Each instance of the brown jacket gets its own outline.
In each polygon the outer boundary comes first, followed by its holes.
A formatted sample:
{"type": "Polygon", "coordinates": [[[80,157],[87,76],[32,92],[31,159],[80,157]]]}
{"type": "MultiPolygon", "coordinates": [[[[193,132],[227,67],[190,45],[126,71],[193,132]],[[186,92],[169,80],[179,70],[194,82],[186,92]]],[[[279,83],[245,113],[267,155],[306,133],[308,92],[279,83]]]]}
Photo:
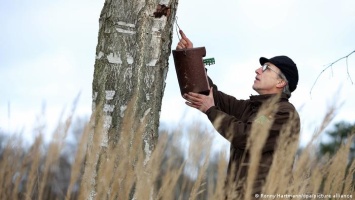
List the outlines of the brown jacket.
{"type": "MultiPolygon", "coordinates": [[[[250,158],[248,152],[245,152],[248,136],[250,132],[252,124],[261,105],[268,99],[275,95],[262,95],[250,96],[250,99],[246,100],[239,100],[218,90],[217,86],[209,79],[210,85],[213,86],[213,90],[215,106],[206,111],[206,115],[207,115],[212,124],[218,120],[219,126],[215,126],[216,130],[224,137],[231,142],[230,151],[230,159],[228,167],[228,178],[232,177],[235,182],[242,181],[247,177],[248,165],[250,158]],[[245,155],[244,159],[241,158],[245,155]]],[[[264,181],[267,175],[272,162],[274,149],[275,149],[277,140],[282,126],[288,122],[291,113],[296,114],[296,128],[292,130],[293,134],[299,134],[300,128],[300,122],[297,111],[289,101],[287,95],[282,94],[278,104],[278,109],[275,113],[274,117],[274,121],[270,129],[269,134],[263,149],[258,173],[254,187],[254,193],[260,193],[264,181]]]]}

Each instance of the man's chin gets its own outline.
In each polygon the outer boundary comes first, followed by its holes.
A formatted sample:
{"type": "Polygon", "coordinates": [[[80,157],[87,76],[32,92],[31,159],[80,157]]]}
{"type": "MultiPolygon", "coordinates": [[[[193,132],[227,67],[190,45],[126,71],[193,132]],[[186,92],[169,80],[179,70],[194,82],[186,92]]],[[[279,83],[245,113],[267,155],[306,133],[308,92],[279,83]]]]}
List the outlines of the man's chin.
{"type": "Polygon", "coordinates": [[[258,93],[259,94],[260,94],[259,89],[254,85],[253,84],[252,89],[258,93]]]}

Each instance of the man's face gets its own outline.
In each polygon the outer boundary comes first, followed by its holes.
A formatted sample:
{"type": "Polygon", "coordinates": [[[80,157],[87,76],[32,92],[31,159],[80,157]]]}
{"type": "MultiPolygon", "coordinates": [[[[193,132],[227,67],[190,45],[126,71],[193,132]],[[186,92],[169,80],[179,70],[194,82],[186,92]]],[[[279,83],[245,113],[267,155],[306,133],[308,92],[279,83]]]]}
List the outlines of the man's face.
{"type": "Polygon", "coordinates": [[[280,80],[282,80],[280,77],[280,71],[276,66],[271,63],[267,62],[263,66],[256,69],[256,75],[253,86],[252,87],[254,90],[260,94],[274,94],[280,92],[280,80]]]}

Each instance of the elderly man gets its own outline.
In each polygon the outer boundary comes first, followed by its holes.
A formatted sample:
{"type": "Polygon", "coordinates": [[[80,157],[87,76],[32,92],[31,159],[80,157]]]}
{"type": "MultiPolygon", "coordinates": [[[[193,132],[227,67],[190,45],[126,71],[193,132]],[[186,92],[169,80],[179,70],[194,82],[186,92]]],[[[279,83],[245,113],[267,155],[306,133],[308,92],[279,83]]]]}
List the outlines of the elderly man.
{"type": "MultiPolygon", "coordinates": [[[[252,87],[259,95],[252,96],[247,100],[239,100],[218,90],[217,86],[213,84],[212,80],[209,78],[211,88],[208,96],[201,94],[191,92],[184,95],[187,105],[197,109],[205,113],[216,129],[223,137],[230,141],[230,159],[228,167],[228,180],[233,180],[234,183],[226,182],[227,185],[239,183],[235,186],[240,196],[245,192],[243,182],[247,176],[250,155],[246,147],[247,141],[250,134],[252,124],[255,123],[257,113],[262,104],[274,96],[279,95],[278,104],[277,109],[273,117],[273,121],[265,144],[263,148],[258,173],[253,188],[253,193],[260,193],[272,163],[273,155],[282,127],[292,119],[294,124],[292,133],[298,136],[300,129],[300,121],[296,109],[289,101],[292,92],[296,89],[298,81],[298,70],[296,65],[288,56],[277,56],[269,59],[262,57],[259,59],[261,66],[255,70],[256,76],[252,87]],[[218,125],[215,124],[218,120],[218,125]]],[[[193,44],[185,35],[181,30],[180,32],[182,37],[177,46],[177,49],[192,48],[193,44]]]]}

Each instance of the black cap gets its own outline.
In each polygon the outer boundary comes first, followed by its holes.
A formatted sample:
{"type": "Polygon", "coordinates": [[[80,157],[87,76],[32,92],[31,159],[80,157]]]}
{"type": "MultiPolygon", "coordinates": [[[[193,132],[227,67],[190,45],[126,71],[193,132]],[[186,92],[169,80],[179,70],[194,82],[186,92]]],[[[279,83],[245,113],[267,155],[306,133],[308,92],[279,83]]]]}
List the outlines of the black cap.
{"type": "Polygon", "coordinates": [[[267,62],[269,62],[273,64],[280,69],[280,70],[285,76],[288,82],[289,88],[292,93],[296,88],[298,83],[299,78],[298,74],[298,70],[296,65],[293,61],[293,60],[286,56],[275,56],[275,57],[268,59],[264,57],[261,57],[259,60],[260,64],[263,65],[267,62]]]}

